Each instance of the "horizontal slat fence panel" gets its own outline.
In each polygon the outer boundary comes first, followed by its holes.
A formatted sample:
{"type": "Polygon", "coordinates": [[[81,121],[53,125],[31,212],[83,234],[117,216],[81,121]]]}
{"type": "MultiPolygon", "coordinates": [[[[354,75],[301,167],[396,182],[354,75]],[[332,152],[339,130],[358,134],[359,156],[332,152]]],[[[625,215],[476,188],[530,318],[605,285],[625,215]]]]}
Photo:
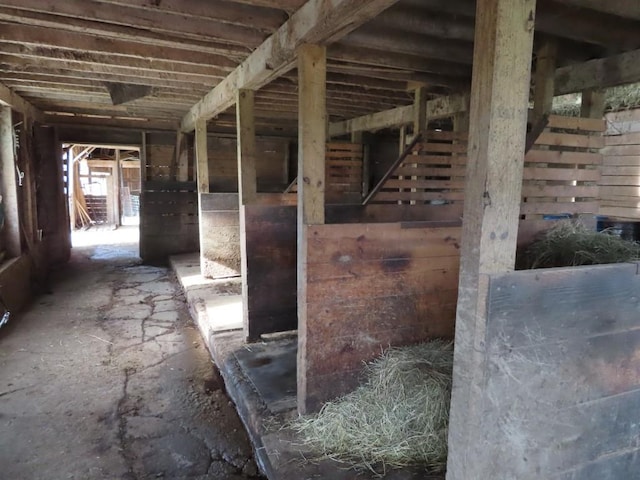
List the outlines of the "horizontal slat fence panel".
{"type": "MultiPolygon", "coordinates": [[[[599,186],[602,180],[601,174],[602,156],[600,150],[606,145],[601,133],[605,130],[605,123],[600,120],[551,116],[547,127],[525,158],[521,213],[521,219],[539,227],[538,220],[588,213],[597,214],[599,209],[599,186]]],[[[422,140],[394,171],[371,200],[371,204],[446,207],[452,219],[460,218],[463,208],[467,155],[467,132],[427,131],[422,140]]]]}
{"type": "MultiPolygon", "coordinates": [[[[357,204],[362,201],[363,181],[364,150],[361,144],[331,142],[326,144],[326,169],[325,196],[327,204],[357,204]]],[[[287,190],[288,193],[297,193],[297,183],[294,182],[287,190]]]]}
{"type": "Polygon", "coordinates": [[[606,116],[608,128],[604,139],[602,179],[600,215],[611,217],[623,220],[640,220],[640,109],[639,110],[611,113],[606,116]]]}

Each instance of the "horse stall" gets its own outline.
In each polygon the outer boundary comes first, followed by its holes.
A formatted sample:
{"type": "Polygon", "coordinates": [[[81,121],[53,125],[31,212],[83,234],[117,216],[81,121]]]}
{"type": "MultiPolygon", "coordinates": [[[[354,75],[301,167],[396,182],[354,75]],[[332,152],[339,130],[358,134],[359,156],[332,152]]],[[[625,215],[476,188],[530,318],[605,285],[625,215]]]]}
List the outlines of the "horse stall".
{"type": "MultiPolygon", "coordinates": [[[[202,234],[201,239],[201,265],[203,277],[218,278],[236,277],[241,275],[241,252],[239,199],[238,192],[237,145],[236,139],[210,136],[207,143],[208,173],[208,190],[200,193],[200,209],[202,234]]],[[[289,142],[287,139],[267,138],[262,137],[257,139],[257,150],[260,157],[259,167],[256,172],[259,192],[282,192],[288,183],[289,142]]]]}
{"type": "MultiPolygon", "coordinates": [[[[298,374],[300,407],[302,411],[316,411],[325,402],[353,390],[361,377],[363,363],[372,360],[386,347],[412,344],[435,338],[453,339],[460,263],[460,241],[467,154],[467,132],[430,130],[408,147],[373,189],[361,207],[327,208],[327,224],[310,226],[306,230],[307,244],[306,318],[301,319],[298,374]]],[[[525,157],[519,243],[525,245],[560,218],[597,214],[600,173],[603,121],[551,116],[548,126],[525,157]]]]}

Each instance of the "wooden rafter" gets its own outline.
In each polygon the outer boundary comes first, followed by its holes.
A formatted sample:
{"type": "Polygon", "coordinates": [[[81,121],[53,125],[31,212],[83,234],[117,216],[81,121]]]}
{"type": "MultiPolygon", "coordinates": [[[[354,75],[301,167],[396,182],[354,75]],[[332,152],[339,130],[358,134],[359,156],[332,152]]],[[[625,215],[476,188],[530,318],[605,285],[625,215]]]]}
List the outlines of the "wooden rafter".
{"type": "Polygon", "coordinates": [[[398,0],[371,0],[367,3],[354,0],[340,0],[333,2],[332,8],[328,8],[326,3],[319,0],[310,0],[297,11],[275,34],[270,37],[247,58],[239,67],[192,108],[182,121],[182,131],[193,131],[197,119],[209,119],[229,108],[235,102],[235,92],[241,88],[259,88],[293,67],[293,62],[296,58],[295,49],[300,43],[332,43],[372,18],[398,0]]]}

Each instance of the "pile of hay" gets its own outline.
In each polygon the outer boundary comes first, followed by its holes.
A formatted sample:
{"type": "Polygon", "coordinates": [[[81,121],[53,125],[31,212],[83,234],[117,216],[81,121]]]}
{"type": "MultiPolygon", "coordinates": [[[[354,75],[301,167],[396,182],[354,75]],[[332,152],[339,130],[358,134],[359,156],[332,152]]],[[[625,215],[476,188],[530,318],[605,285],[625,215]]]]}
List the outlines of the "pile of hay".
{"type": "Polygon", "coordinates": [[[596,232],[587,228],[579,222],[567,221],[561,221],[528,247],[524,255],[525,268],[543,268],[601,264],[637,261],[640,257],[640,245],[636,242],[625,240],[606,231],[596,232]]]}
{"type": "MultiPolygon", "coordinates": [[[[605,89],[605,111],[617,111],[636,108],[640,107],[640,83],[634,83],[605,89]]],[[[570,94],[561,96],[554,97],[552,112],[555,115],[579,117],[581,110],[581,94],[570,94]]]]}
{"type": "Polygon", "coordinates": [[[353,392],[336,401],[325,404],[319,414],[295,420],[291,426],[301,435],[304,443],[319,452],[323,456],[350,463],[354,468],[368,468],[374,471],[383,471],[388,467],[405,467],[413,465],[420,465],[431,471],[442,471],[446,465],[448,424],[450,403],[453,360],[453,342],[433,341],[428,343],[407,347],[389,349],[379,358],[366,367],[366,383],[353,392]]]}

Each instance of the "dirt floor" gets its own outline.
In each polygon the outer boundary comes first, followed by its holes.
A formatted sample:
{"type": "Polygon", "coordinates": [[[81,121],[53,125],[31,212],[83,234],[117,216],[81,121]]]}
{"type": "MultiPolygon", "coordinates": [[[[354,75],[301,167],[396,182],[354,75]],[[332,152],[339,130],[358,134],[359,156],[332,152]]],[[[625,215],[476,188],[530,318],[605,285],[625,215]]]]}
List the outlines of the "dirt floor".
{"type": "Polygon", "coordinates": [[[89,246],[94,242],[135,240],[135,227],[126,227],[112,234],[103,229],[75,237],[72,262],[51,278],[51,293],[37,298],[32,307],[0,330],[0,479],[144,479],[148,478],[229,480],[260,478],[242,425],[195,327],[192,323],[179,290],[167,269],[140,265],[135,244],[89,246]]]}

